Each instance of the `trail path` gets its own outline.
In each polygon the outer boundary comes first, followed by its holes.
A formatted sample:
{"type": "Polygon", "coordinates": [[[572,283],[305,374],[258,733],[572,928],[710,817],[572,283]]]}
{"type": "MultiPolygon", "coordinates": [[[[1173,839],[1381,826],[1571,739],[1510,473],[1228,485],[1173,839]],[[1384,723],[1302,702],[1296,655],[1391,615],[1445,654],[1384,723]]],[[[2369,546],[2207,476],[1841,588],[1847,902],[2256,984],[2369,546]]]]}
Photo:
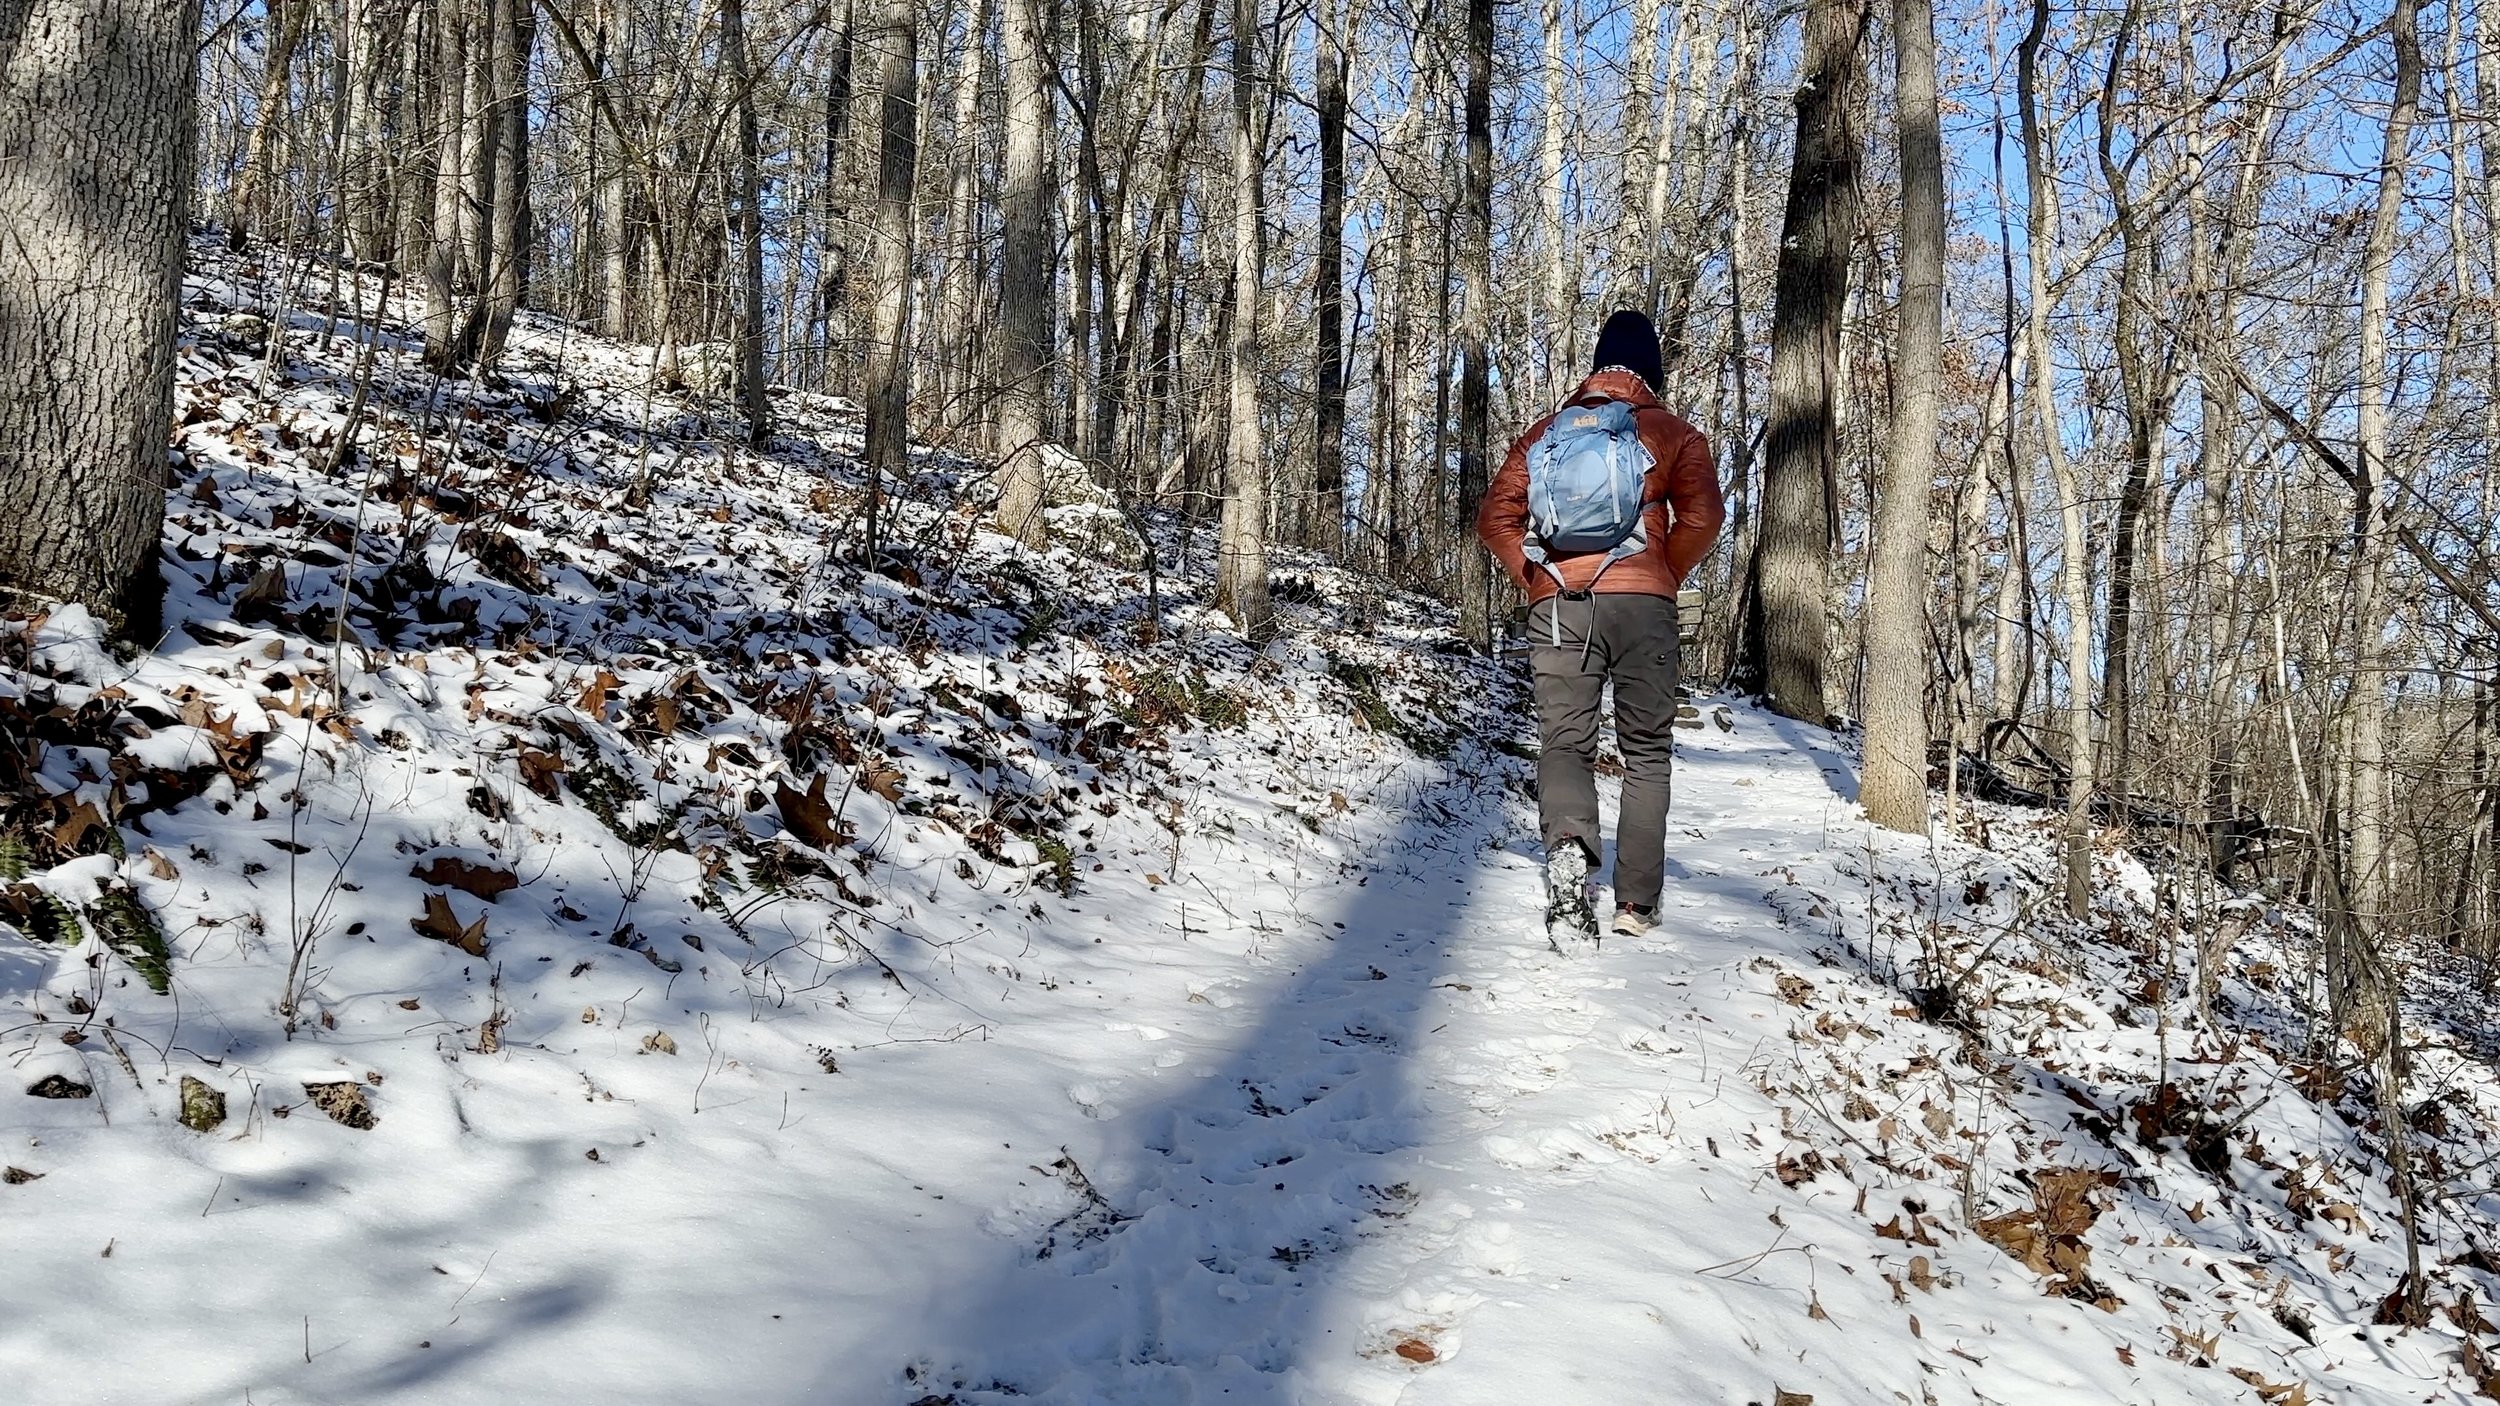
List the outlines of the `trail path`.
{"type": "MultiPolygon", "coordinates": [[[[1775,972],[1813,943],[1783,929],[1769,872],[1822,849],[1853,779],[1839,757],[1751,713],[1744,733],[1686,732],[1665,923],[1644,940],[1609,938],[1595,959],[1565,959],[1545,951],[1531,808],[1503,786],[1455,781],[1422,798],[1340,902],[1342,931],[1277,953],[1274,985],[1239,982],[1160,1039],[1076,1159],[1100,1203],[1053,1186],[1060,1220],[1025,1214],[1023,1254],[971,1301],[933,1307],[939,1349],[923,1360],[925,1394],[960,1401],[1489,1403],[1767,1400],[1772,1383],[1835,1392],[1822,1400],[1918,1400],[1926,1369],[1911,1354],[1854,1355],[1841,1325],[1862,1314],[1900,1317],[1876,1268],[1810,1248],[1830,1228],[1847,1244],[1869,1238],[1854,1188],[1837,1178],[1790,1193],[1771,1177],[1784,1120],[1755,1083],[1785,1078],[1787,1040],[1775,972]]],[[[1922,1326],[1939,1350],[1982,1328],[1940,1308],[1922,1326]]],[[[1991,1394],[2014,1401],[2039,1382],[2015,1368],[1991,1394]]]]}

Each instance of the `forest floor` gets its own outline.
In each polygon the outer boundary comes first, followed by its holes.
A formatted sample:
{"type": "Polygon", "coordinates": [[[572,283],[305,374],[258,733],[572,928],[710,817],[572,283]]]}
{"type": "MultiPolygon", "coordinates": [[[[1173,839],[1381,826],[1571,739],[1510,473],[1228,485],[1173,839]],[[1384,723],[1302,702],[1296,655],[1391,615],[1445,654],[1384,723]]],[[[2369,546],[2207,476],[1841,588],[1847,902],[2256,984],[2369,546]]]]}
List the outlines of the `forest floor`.
{"type": "Polygon", "coordinates": [[[162,645],[119,655],[79,610],[0,625],[0,1400],[14,1403],[715,1402],[1000,1406],[1004,1403],[2359,1403],[2499,1399],[2500,1230],[2486,1186],[2500,1140],[2500,1080],[2473,1049],[2488,1025],[2443,971],[2414,966],[2424,1021],[2410,1101],[2432,1322],[2384,1323],[2406,1256],[2369,1079],[2349,1053],[2310,1058],[2309,931],[2297,911],[2199,886],[2111,836],[2091,921],[2055,917],[2051,818],[1975,805],[1920,842],[1864,824],[1847,740],[1708,696],[1681,741],[1663,926],[1568,959],[1542,941],[1527,712],[1515,668],[1454,652],[1438,607],[1284,551],[1278,642],[1253,650],[1207,607],[1208,544],[1158,520],[1156,578],[1117,509],[1063,484],[1060,549],[1037,555],[978,529],[979,465],[920,454],[880,572],[855,564],[858,417],[837,400],[784,393],[775,445],[748,452],[725,406],[648,392],[644,356],[533,319],[503,382],[449,385],[417,368],[405,315],[284,306],[268,270],[206,254],[192,283],[162,645]],[[2203,1018],[2180,933],[2206,917],[2236,932],[2203,1018]],[[333,467],[362,378],[364,456],[333,467]]]}

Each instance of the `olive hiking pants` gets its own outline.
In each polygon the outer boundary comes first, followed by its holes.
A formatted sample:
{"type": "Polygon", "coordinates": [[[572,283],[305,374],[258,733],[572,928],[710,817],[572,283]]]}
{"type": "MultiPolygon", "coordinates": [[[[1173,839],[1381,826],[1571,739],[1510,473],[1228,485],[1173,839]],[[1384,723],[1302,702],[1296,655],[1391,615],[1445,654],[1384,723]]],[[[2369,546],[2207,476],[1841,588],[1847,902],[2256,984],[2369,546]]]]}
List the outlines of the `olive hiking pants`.
{"type": "Polygon", "coordinates": [[[1527,620],[1541,737],[1538,777],[1542,835],[1548,850],[1568,838],[1582,842],[1594,862],[1603,856],[1595,773],[1602,690],[1611,681],[1618,748],[1626,773],[1622,788],[1613,887],[1617,903],[1655,909],[1664,881],[1665,821],[1670,799],[1673,728],[1680,663],[1676,601],[1661,595],[1601,592],[1579,599],[1550,596],[1532,607],[1527,620]]]}

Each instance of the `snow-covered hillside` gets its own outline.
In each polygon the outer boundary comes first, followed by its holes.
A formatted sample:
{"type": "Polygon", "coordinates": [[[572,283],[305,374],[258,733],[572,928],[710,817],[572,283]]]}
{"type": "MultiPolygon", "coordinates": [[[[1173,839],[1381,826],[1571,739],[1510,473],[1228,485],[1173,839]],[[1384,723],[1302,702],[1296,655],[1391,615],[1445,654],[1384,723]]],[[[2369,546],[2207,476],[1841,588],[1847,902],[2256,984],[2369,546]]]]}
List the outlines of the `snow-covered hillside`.
{"type": "Polygon", "coordinates": [[[164,642],[125,657],[76,610],[0,624],[0,1402],[74,1402],[1447,1403],[2404,1402],[2469,1398],[2489,1376],[2500,1249],[2486,1195],[2500,1085],[2456,1043],[2427,1037],[2415,1070],[2431,1326],[2374,1323],[2405,1262],[2365,1076],[2304,1050],[2298,915],[2243,902],[2215,1029],[2196,1024],[2169,886],[2114,846],[2093,924],[2052,918],[2044,818],[1982,807],[1929,846],[1867,830],[1840,741],[1729,702],[1682,736],[1666,923],[1571,962],[1542,943],[1523,695],[1510,669],[1453,652],[1441,612],[1344,571],[1287,559],[1280,641],[1253,651],[1206,604],[1206,543],[1158,521],[1154,577],[1117,509],[1064,483],[1066,548],[1041,557],[978,529],[978,466],[923,456],[880,573],[857,566],[857,417],[827,398],[783,394],[775,447],[750,453],[725,407],[648,393],[642,354],[529,322],[508,384],[437,383],[416,365],[404,321],[281,305],[253,268],[214,259],[193,280],[164,642]],[[286,359],[264,360],[268,322],[293,327],[286,359]],[[368,454],[338,453],[351,413],[368,454]]]}

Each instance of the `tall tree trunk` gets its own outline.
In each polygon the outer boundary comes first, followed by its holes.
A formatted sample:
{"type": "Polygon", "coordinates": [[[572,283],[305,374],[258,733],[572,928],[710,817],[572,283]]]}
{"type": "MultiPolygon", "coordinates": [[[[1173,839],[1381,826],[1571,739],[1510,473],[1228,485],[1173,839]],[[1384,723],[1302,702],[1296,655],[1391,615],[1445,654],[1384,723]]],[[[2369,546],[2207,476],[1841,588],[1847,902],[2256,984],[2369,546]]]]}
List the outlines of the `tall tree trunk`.
{"type": "Polygon", "coordinates": [[[476,315],[475,355],[485,367],[494,368],[500,361],[513,320],[523,300],[531,248],[529,74],[535,35],[535,0],[490,0],[489,22],[495,34],[490,73],[492,100],[484,116],[484,137],[489,146],[491,166],[486,287],[476,315]]]}
{"type": "Polygon", "coordinates": [[[2230,201],[2218,240],[2209,230],[2202,182],[2191,182],[2185,198],[2199,356],[2198,498],[2196,507],[2198,572],[2205,625],[2203,720],[2211,735],[2205,756],[2208,853],[2215,872],[2228,880],[2241,858],[2234,819],[2240,811],[2240,729],[2231,721],[2244,672],[2233,658],[2232,608],[2240,594],[2229,534],[2229,509],[2239,464],[2240,390],[2219,367],[2235,363],[2239,299],[2258,226],[2265,183],[2273,168],[2268,154],[2283,111],[2278,100],[2285,83],[2291,47],[2280,47],[2264,86],[2251,100],[2256,119],[2239,130],[2230,201]]]}
{"type": "Polygon", "coordinates": [[[2167,399],[2158,388],[2141,328],[2143,304],[2152,297],[2151,232],[2146,229],[2125,168],[2116,160],[2114,144],[2119,126],[2118,103],[2133,38],[2141,23],[2142,0],[2127,0],[2119,21],[2099,99],[2097,153],[2119,234],[2122,253],[2112,337],[2127,426],[2125,466],[2113,536],[2104,668],[2109,705],[2105,744],[2108,766],[2103,769],[2122,797],[2134,791],[2135,680],[2136,672],[2135,606],[2139,597],[2144,516],[2151,491],[2156,445],[2167,399]]]}
{"type": "Polygon", "coordinates": [[[875,212],[876,253],[875,326],[868,361],[868,395],[865,452],[869,474],[862,559],[873,564],[880,544],[883,485],[902,478],[907,466],[915,175],[917,164],[917,43],[914,0],[878,0],[875,40],[880,115],[878,179],[875,212]]]}
{"type": "Polygon", "coordinates": [[[1045,138],[1051,118],[1050,73],[1046,49],[1044,0],[1005,0],[1006,149],[1001,212],[1004,238],[1000,282],[1004,358],[997,395],[993,450],[1002,460],[997,521],[1000,529],[1038,550],[1048,544],[1041,445],[1045,437],[1044,412],[1051,384],[1049,249],[1045,138]]]}
{"type": "Polygon", "coordinates": [[[1900,304],[1890,449],[1876,510],[1865,624],[1865,743],[1861,801],[1870,820],[1894,830],[1923,834],[1927,828],[1926,607],[1926,540],[1937,446],[1941,374],[1945,196],[1938,114],[1932,0],[1892,0],[1897,114],[1902,187],[1900,304]]]}
{"type": "Polygon", "coordinates": [[[770,441],[772,430],[771,408],[765,380],[765,286],[760,135],[746,35],[744,0],[721,0],[722,46],[734,92],[738,127],[737,204],[736,225],[740,248],[742,294],[735,324],[737,390],[747,422],[749,444],[760,449],[770,441]]]}
{"type": "Polygon", "coordinates": [[[491,275],[492,207],[497,141],[495,122],[495,77],[501,71],[496,55],[507,25],[509,0],[445,0],[463,9],[467,24],[466,66],[457,80],[464,89],[463,107],[469,126],[463,149],[466,162],[460,196],[456,207],[462,291],[482,289],[491,275]]]}
{"type": "Polygon", "coordinates": [[[2018,52],[2018,101],[2027,176],[2029,292],[2025,355],[2030,363],[2031,392],[2043,447],[2059,497],[2063,541],[2059,575],[2067,624],[2065,639],[2070,694],[2066,711],[2069,772],[2065,812],[2066,902],[2070,916],[2084,918],[2090,911],[2092,848],[2091,798],[2094,787],[2092,613],[2086,561],[2084,510],[2078,478],[2063,448],[2047,329],[2052,295],[2049,274],[2055,243],[2055,210],[2050,192],[2048,144],[2041,129],[2038,95],[2038,59],[2048,31],[2051,0],[2035,0],[2031,24],[2018,52]]]}
{"type": "MultiPolygon", "coordinates": [[[[1491,89],[1494,28],[1493,0],[1467,0],[1467,73],[1464,99],[1465,153],[1464,205],[1458,222],[1464,230],[1464,319],[1459,331],[1463,370],[1459,396],[1459,468],[1456,502],[1449,504],[1440,521],[1463,540],[1459,525],[1472,521],[1489,483],[1492,183],[1491,89]]],[[[1464,544],[1457,550],[1460,630],[1462,639],[1489,652],[1493,646],[1489,554],[1464,544]]]]}
{"type": "Polygon", "coordinates": [[[969,401],[977,385],[978,255],[982,246],[980,205],[977,201],[982,144],[978,139],[988,8],[987,0],[965,0],[966,41],[958,66],[953,107],[945,249],[940,291],[942,352],[936,371],[947,402],[969,401]]]}
{"type": "Polygon", "coordinates": [[[1315,301],[1315,392],[1313,537],[1309,544],[1334,557],[1344,551],[1346,362],[1343,327],[1343,266],[1345,211],[1345,148],[1349,54],[1344,28],[1348,18],[1343,0],[1325,0],[1314,18],[1321,42],[1316,46],[1319,191],[1315,301]]]}
{"type": "Polygon", "coordinates": [[[313,0],[265,0],[267,21],[264,65],[243,165],[232,188],[227,237],[228,246],[238,251],[246,247],[254,229],[274,224],[270,192],[277,179],[275,149],[285,140],[291,70],[313,0]]]}
{"type": "MultiPolygon", "coordinates": [[[[635,283],[630,167],[634,158],[614,120],[597,122],[593,138],[597,175],[597,243],[601,260],[602,326],[607,336],[620,340],[632,339],[635,283]]],[[[612,101],[620,88],[615,76],[630,64],[633,34],[629,0],[606,0],[601,11],[601,26],[591,67],[594,103],[612,101]]]]}
{"type": "Polygon", "coordinates": [[[1263,298],[1261,143],[1258,130],[1257,41],[1261,24],[1260,0],[1235,0],[1231,41],[1233,221],[1232,311],[1225,488],[1217,565],[1216,604],[1231,616],[1245,637],[1263,642],[1272,628],[1266,548],[1265,471],[1258,396],[1258,376],[1263,298]]]}
{"type": "Polygon", "coordinates": [[[1539,131],[1538,170],[1541,212],[1545,226],[1543,284],[1538,323],[1547,372],[1544,399],[1556,402],[1574,385],[1577,362],[1570,253],[1571,222],[1565,174],[1568,111],[1566,47],[1571,41],[1568,0],[1543,0],[1544,43],[1541,69],[1542,109],[1539,131]]]}
{"type": "Polygon", "coordinates": [[[1606,291],[1610,307],[1637,305],[1636,289],[1645,288],[1655,237],[1645,218],[1648,181],[1653,156],[1648,138],[1658,101],[1658,87],[1653,80],[1666,12],[1663,0],[1633,0],[1624,28],[1628,65],[1624,87],[1614,259],[1606,291]]]}
{"type": "Polygon", "coordinates": [[[1803,76],[1797,97],[1797,138],[1775,277],[1770,398],[1760,531],[1751,566],[1750,606],[1756,617],[1740,678],[1781,714],[1819,724],[1827,714],[1824,673],[1828,643],[1827,608],[1837,490],[1840,331],[1849,292],[1850,257],[1857,216],[1859,49],[1871,12],[1870,0],[1811,0],[1805,19],[1803,76]]]}
{"type": "MultiPolygon", "coordinates": [[[[2376,203],[2364,253],[2355,413],[2358,482],[2353,501],[2357,536],[2353,586],[2354,649],[2350,857],[2354,936],[2362,944],[2375,939],[2386,919],[2389,888],[2386,743],[2390,649],[2384,639],[2391,611],[2387,577],[2394,501],[2388,462],[2391,387],[2388,366],[2388,328],[2392,271],[2406,180],[2407,149],[2418,106],[2422,64],[2418,38],[2417,0],[2397,0],[2389,24],[2395,59],[2394,90],[2385,129],[2376,203]]],[[[2373,953],[2356,944],[2329,973],[2341,1025],[2383,1026],[2386,997],[2373,953]]]]}
{"type": "Polygon", "coordinates": [[[414,18],[392,0],[348,0],[345,34],[338,38],[349,77],[346,109],[343,115],[347,136],[347,163],[342,201],[350,250],[358,261],[369,264],[389,262],[394,254],[390,196],[393,161],[387,112],[389,104],[388,70],[395,57],[394,33],[414,18]]]}
{"type": "Polygon", "coordinates": [[[435,154],[429,244],[427,249],[425,332],[427,362],[438,368],[448,367],[456,330],[458,299],[468,260],[460,237],[472,163],[467,80],[470,64],[471,0],[446,0],[435,8],[436,39],[434,128],[435,154]]]}
{"type": "MultiPolygon", "coordinates": [[[[2500,301],[2500,121],[2493,118],[2500,113],[2500,6],[2476,6],[2475,92],[2481,119],[2478,124],[2481,151],[2478,178],[2484,214],[2484,256],[2487,295],[2500,301]]],[[[2486,472],[2479,476],[2477,520],[2487,525],[2493,522],[2495,505],[2500,503],[2500,474],[2486,472]]],[[[2500,386],[2500,317],[2486,317],[2486,374],[2492,386],[2500,386]]],[[[2500,445],[2500,395],[2486,395],[2482,420],[2484,445],[2500,445]]]]}
{"type": "MultiPolygon", "coordinates": [[[[1745,291],[1752,234],[1750,173],[1753,138],[1751,116],[1757,45],[1750,13],[1742,10],[1737,17],[1738,79],[1735,112],[1729,135],[1730,203],[1727,341],[1729,370],[1733,385],[1734,434],[1723,436],[1722,450],[1727,456],[1728,560],[1737,564],[1751,561],[1748,538],[1753,516],[1750,347],[1745,291]]],[[[1731,566],[1728,575],[1731,599],[1723,606],[1727,632],[1720,656],[1729,673],[1744,653],[1744,640],[1751,616],[1749,583],[1741,566],[1731,566]]]]}
{"type": "Polygon", "coordinates": [[[159,624],[162,589],[157,564],[194,141],[199,0],[10,0],[0,6],[0,226],[9,236],[0,242],[0,603],[24,607],[55,601],[82,602],[127,639],[152,643],[159,624]]]}

